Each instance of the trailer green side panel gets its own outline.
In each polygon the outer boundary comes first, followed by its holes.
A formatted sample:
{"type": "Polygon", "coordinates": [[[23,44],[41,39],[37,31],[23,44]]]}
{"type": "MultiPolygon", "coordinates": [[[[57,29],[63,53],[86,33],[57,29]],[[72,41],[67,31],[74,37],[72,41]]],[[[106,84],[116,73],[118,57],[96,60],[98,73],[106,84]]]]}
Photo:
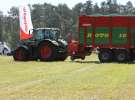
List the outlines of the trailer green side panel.
{"type": "Polygon", "coordinates": [[[109,28],[107,27],[97,27],[95,33],[95,44],[98,45],[104,45],[109,44],[109,28]]]}
{"type": "Polygon", "coordinates": [[[124,27],[113,27],[112,30],[112,44],[115,45],[127,45],[128,43],[128,36],[127,38],[128,34],[127,36],[128,32],[128,29],[124,27]]]}
{"type": "Polygon", "coordinates": [[[84,43],[84,28],[82,27],[80,27],[80,44],[83,45],[84,43]]]}
{"type": "Polygon", "coordinates": [[[88,27],[87,32],[87,45],[92,45],[92,37],[93,29],[90,25],[90,27],[88,27]]]}
{"type": "Polygon", "coordinates": [[[135,27],[133,29],[132,27],[130,31],[131,37],[131,46],[134,46],[135,44],[135,27]]]}

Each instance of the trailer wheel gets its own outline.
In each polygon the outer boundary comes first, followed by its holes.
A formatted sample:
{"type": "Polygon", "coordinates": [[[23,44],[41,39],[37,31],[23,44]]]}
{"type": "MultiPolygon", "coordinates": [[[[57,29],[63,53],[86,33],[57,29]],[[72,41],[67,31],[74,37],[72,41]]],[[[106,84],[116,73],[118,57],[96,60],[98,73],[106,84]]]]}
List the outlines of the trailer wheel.
{"type": "Polygon", "coordinates": [[[55,57],[55,51],[56,53],[54,46],[52,44],[48,43],[42,43],[39,47],[39,56],[41,61],[53,61],[55,57]]]}
{"type": "Polygon", "coordinates": [[[126,62],[130,59],[129,58],[128,52],[127,52],[123,50],[118,50],[117,52],[116,50],[115,57],[116,55],[116,60],[119,62],[126,62]]]}
{"type": "Polygon", "coordinates": [[[129,56],[129,62],[134,62],[135,58],[135,54],[134,51],[130,51],[129,56]]]}
{"type": "Polygon", "coordinates": [[[26,49],[22,48],[19,48],[15,50],[13,56],[14,60],[17,61],[27,61],[28,59],[28,51],[26,49]]]}
{"type": "Polygon", "coordinates": [[[112,54],[111,50],[100,50],[99,55],[98,53],[98,57],[101,63],[102,61],[103,63],[106,62],[111,62],[113,57],[112,58],[112,54]]]}

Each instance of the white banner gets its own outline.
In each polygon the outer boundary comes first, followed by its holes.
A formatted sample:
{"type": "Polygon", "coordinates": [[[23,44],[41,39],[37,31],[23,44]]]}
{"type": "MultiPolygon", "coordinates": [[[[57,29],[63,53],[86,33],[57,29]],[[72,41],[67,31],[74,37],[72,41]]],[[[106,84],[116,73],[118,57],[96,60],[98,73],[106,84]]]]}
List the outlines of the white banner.
{"type": "Polygon", "coordinates": [[[32,29],[33,29],[33,25],[32,24],[30,10],[28,6],[21,6],[19,9],[19,14],[20,28],[20,39],[22,40],[27,39],[32,37],[32,33],[28,32],[32,29]]]}

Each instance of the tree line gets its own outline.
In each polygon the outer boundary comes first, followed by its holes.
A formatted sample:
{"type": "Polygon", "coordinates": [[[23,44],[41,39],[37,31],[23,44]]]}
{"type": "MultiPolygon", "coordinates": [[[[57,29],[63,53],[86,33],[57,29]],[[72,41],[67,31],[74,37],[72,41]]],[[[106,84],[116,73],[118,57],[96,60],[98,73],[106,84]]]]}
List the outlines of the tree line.
{"type": "MultiPolygon", "coordinates": [[[[57,27],[61,29],[61,31],[62,35],[65,39],[68,33],[72,33],[73,38],[77,38],[77,30],[78,16],[83,15],[91,15],[95,14],[100,15],[98,14],[106,15],[111,14],[130,15],[135,15],[135,9],[132,3],[132,2],[129,1],[125,4],[127,5],[116,4],[118,3],[111,1],[113,0],[109,0],[101,2],[101,4],[95,3],[94,3],[90,0],[88,0],[84,3],[81,2],[77,4],[71,9],[65,4],[60,4],[57,6],[55,6],[51,4],[45,3],[41,4],[37,4],[29,5],[31,12],[32,20],[34,28],[45,27],[57,27]]],[[[8,15],[3,15],[3,13],[4,12],[0,11],[0,41],[4,41],[8,43],[11,48],[14,49],[16,46],[16,44],[19,40],[19,25],[18,12],[18,8],[16,7],[10,7],[12,8],[8,11],[8,15]]]]}

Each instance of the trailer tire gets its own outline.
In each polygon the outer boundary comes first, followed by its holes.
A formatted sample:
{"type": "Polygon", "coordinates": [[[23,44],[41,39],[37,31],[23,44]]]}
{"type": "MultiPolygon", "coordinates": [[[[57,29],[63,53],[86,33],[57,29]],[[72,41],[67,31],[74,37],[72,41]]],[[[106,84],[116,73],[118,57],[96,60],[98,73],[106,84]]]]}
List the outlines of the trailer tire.
{"type": "Polygon", "coordinates": [[[121,62],[126,62],[130,61],[130,58],[128,52],[125,50],[117,50],[115,54],[116,60],[116,61],[121,62]]]}
{"type": "Polygon", "coordinates": [[[50,43],[46,42],[47,43],[44,42],[40,44],[39,47],[39,57],[41,61],[51,61],[55,60],[56,53],[55,46],[50,43]]]}
{"type": "Polygon", "coordinates": [[[19,48],[15,50],[13,54],[13,57],[15,61],[27,61],[28,59],[28,51],[24,48],[19,48]]]}
{"type": "Polygon", "coordinates": [[[100,50],[98,54],[98,59],[99,57],[100,62],[104,63],[107,62],[111,62],[113,60],[112,51],[107,49],[102,49],[104,50],[100,50]]]}
{"type": "Polygon", "coordinates": [[[130,49],[129,58],[129,62],[134,62],[135,58],[135,54],[133,50],[131,51],[130,49]]]}

